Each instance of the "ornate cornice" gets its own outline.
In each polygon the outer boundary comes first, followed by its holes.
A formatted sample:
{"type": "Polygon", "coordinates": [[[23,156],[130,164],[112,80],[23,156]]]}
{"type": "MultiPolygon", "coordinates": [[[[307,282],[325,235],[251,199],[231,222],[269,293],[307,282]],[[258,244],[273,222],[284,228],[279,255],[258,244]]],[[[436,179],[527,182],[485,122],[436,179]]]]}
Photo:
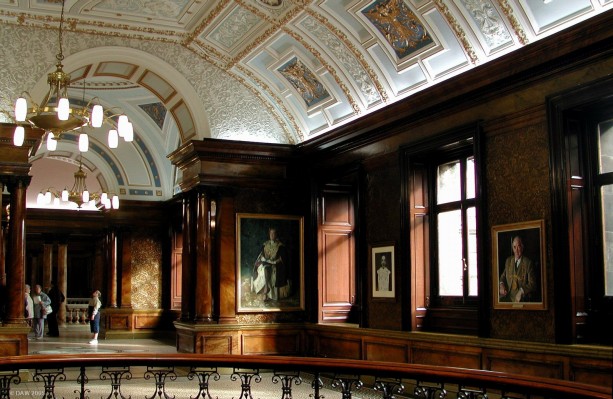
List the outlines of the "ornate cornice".
{"type": "Polygon", "coordinates": [[[439,11],[446,19],[460,42],[471,63],[475,65],[478,61],[478,57],[475,52],[473,48],[470,44],[463,29],[457,21],[453,16],[448,7],[444,4],[442,0],[435,0],[434,2],[436,7],[439,11]]]}
{"type": "Polygon", "coordinates": [[[499,0],[499,3],[502,9],[504,14],[507,18],[511,24],[512,28],[516,34],[520,43],[523,45],[525,45],[529,43],[525,33],[517,19],[514,15],[513,11],[507,0],[499,0]]]}

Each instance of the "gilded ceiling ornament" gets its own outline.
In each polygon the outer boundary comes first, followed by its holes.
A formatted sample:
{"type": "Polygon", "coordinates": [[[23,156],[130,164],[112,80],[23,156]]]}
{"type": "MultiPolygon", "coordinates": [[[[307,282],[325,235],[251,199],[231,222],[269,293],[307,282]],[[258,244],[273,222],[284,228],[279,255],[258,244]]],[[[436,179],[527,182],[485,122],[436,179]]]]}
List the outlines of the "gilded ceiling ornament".
{"type": "Polygon", "coordinates": [[[352,109],[356,115],[360,115],[361,111],[359,106],[356,102],[351,93],[344,82],[339,78],[337,71],[328,64],[324,59],[321,54],[317,49],[310,45],[303,39],[301,35],[289,29],[282,30],[287,34],[294,38],[297,42],[301,43],[309,52],[317,58],[326,69],[334,78],[336,82],[339,86],[345,95],[351,105],[352,109]]]}
{"type": "Polygon", "coordinates": [[[520,43],[523,45],[530,43],[521,25],[513,14],[513,10],[509,4],[507,0],[499,0],[499,2],[505,15],[510,22],[512,27],[515,31],[520,43]]]}
{"type": "Polygon", "coordinates": [[[292,85],[298,92],[305,102],[308,108],[329,97],[330,95],[319,80],[316,77],[297,57],[293,57],[290,61],[283,65],[278,70],[292,85]]]}
{"type": "Polygon", "coordinates": [[[347,36],[325,18],[319,14],[311,11],[307,8],[307,12],[336,34],[339,39],[353,52],[360,63],[367,71],[372,81],[374,82],[381,97],[384,102],[389,102],[389,96],[381,83],[377,74],[361,52],[347,39],[347,36]]]}
{"type": "Polygon", "coordinates": [[[397,57],[401,59],[434,42],[423,25],[416,16],[406,5],[402,0],[378,0],[363,10],[362,12],[374,26],[378,29],[395,51],[397,57]]]}
{"type": "Polygon", "coordinates": [[[464,31],[457,21],[453,16],[448,7],[444,4],[443,0],[435,0],[435,4],[440,13],[446,18],[461,44],[470,60],[474,64],[476,64],[478,60],[478,57],[466,36],[464,31]]]}
{"type": "Polygon", "coordinates": [[[494,6],[490,0],[461,0],[466,10],[467,10],[483,36],[488,47],[494,50],[507,45],[511,45],[513,41],[510,33],[502,20],[502,17],[494,6]]]}
{"type": "Polygon", "coordinates": [[[305,138],[303,133],[299,127],[293,115],[285,106],[284,102],[264,83],[254,74],[246,68],[237,65],[236,67],[240,72],[249,78],[252,82],[247,82],[238,74],[235,75],[236,79],[253,92],[258,97],[262,99],[262,102],[269,110],[272,116],[278,121],[279,125],[283,130],[288,143],[292,144],[296,143],[295,137],[290,133],[290,129],[287,122],[285,122],[281,119],[277,110],[272,105],[259,91],[254,88],[254,83],[262,89],[266,90],[266,91],[271,98],[275,99],[276,104],[288,118],[298,139],[298,142],[302,142],[305,138]]]}
{"type": "Polygon", "coordinates": [[[388,98],[377,76],[363,56],[339,29],[334,26],[324,17],[310,10],[306,11],[312,18],[306,18],[300,23],[311,35],[337,57],[338,62],[347,70],[349,74],[356,83],[359,89],[367,100],[368,105],[372,105],[381,101],[386,102],[388,98]]]}
{"type": "Polygon", "coordinates": [[[283,5],[283,0],[258,0],[258,2],[266,6],[273,7],[278,7],[283,5]]]}

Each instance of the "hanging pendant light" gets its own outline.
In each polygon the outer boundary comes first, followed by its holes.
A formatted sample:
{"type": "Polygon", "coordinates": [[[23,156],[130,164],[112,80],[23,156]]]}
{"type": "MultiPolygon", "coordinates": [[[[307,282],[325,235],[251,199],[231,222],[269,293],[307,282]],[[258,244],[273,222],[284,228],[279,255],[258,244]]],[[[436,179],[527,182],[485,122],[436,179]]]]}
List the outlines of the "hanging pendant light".
{"type": "MultiPolygon", "coordinates": [[[[70,103],[68,93],[71,82],[71,75],[63,71],[63,33],[65,0],[63,0],[58,31],[58,43],[59,50],[56,56],[56,70],[47,75],[48,91],[40,103],[36,103],[28,92],[24,91],[20,97],[15,101],[14,117],[17,122],[27,122],[34,127],[42,129],[46,132],[52,133],[55,140],[60,140],[64,133],[74,131],[85,127],[100,128],[105,121],[112,126],[114,117],[119,116],[118,127],[121,136],[127,132],[129,122],[127,116],[121,112],[106,116],[101,105],[96,103],[97,98],[92,99],[86,106],[81,106],[70,103]],[[31,105],[28,107],[28,99],[31,105]]],[[[17,125],[14,134],[14,145],[19,146],[23,145],[23,126],[17,125]]],[[[82,131],[79,141],[80,152],[86,152],[88,148],[88,140],[83,139],[83,145],[81,137],[88,134],[82,131]]],[[[49,151],[54,151],[57,147],[57,143],[48,148],[49,151]]],[[[85,90],[85,82],[82,89],[85,90]]]]}

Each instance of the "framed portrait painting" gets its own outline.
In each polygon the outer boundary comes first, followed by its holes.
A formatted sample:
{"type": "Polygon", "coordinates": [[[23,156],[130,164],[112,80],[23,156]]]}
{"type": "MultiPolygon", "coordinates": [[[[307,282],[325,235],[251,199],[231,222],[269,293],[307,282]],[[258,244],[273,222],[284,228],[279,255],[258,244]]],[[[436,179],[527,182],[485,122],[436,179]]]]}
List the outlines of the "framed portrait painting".
{"type": "Polygon", "coordinates": [[[395,299],[395,248],[393,244],[389,245],[371,246],[371,259],[370,259],[372,274],[372,294],[373,298],[388,298],[395,299]]]}
{"type": "Polygon", "coordinates": [[[298,216],[262,214],[243,214],[239,213],[236,220],[237,244],[237,312],[275,312],[304,310],[303,218],[298,216]]]}
{"type": "Polygon", "coordinates": [[[492,230],[493,254],[493,268],[492,272],[494,309],[546,310],[545,269],[545,247],[544,220],[536,220],[525,222],[494,226],[492,230]]]}

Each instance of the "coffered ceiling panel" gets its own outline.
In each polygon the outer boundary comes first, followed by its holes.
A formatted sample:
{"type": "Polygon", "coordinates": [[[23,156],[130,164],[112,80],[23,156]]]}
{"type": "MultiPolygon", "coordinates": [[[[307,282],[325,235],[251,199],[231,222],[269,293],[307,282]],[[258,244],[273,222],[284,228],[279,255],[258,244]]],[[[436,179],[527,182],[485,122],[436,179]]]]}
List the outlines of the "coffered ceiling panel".
{"type": "MultiPolygon", "coordinates": [[[[148,167],[147,178],[125,179],[123,189],[127,193],[163,192],[162,199],[172,196],[176,175],[164,157],[183,141],[206,137],[279,143],[299,143],[321,136],[353,120],[395,102],[603,12],[612,12],[613,0],[173,0],[130,1],[120,0],[66,0],[63,45],[65,69],[73,73],[73,96],[86,100],[97,97],[108,106],[124,107],[130,113],[142,145],[132,144],[133,155],[117,161],[123,164],[139,159],[132,167],[148,167]],[[156,165],[161,187],[156,187],[152,166],[156,165]],[[145,153],[155,154],[148,161],[145,153]]],[[[62,2],[58,0],[0,0],[0,44],[5,54],[0,61],[0,108],[9,111],[22,90],[35,91],[46,83],[46,74],[54,69],[62,2]]],[[[106,183],[115,181],[111,175],[104,176],[106,183]]],[[[112,168],[100,168],[101,174],[112,168]]]]}

